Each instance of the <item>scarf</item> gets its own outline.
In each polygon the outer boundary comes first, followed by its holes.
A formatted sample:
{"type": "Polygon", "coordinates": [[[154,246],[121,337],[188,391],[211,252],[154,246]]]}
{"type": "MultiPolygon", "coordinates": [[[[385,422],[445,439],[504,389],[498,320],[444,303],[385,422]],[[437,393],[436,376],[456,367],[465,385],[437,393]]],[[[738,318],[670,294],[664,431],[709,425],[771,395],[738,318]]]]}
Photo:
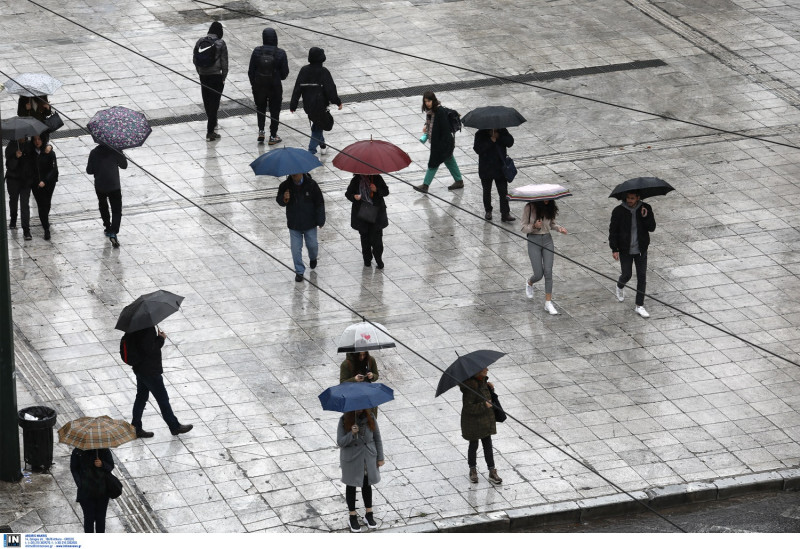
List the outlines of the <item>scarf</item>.
{"type": "Polygon", "coordinates": [[[371,197],[372,192],[370,186],[371,181],[371,177],[366,175],[360,175],[359,186],[361,200],[373,205],[373,201],[371,197]]]}

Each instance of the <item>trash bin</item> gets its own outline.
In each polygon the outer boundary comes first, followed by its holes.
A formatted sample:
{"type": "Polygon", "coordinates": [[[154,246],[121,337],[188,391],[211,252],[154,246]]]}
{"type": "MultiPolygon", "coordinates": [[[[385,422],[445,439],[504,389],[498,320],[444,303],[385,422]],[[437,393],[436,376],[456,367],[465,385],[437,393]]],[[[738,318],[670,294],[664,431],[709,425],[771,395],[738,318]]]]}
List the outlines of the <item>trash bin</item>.
{"type": "Polygon", "coordinates": [[[57,415],[55,410],[42,406],[34,406],[19,410],[18,415],[19,424],[23,431],[24,462],[33,470],[47,471],[53,463],[53,428],[56,422],[57,415]],[[35,417],[35,420],[26,419],[26,414],[35,417]]]}

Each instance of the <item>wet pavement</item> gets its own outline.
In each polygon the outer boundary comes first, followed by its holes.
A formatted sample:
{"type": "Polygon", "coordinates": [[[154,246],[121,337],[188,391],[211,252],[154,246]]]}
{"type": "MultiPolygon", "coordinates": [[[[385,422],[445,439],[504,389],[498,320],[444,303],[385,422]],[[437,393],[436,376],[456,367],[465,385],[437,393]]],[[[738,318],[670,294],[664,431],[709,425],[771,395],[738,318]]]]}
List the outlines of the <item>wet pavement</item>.
{"type": "MultiPolygon", "coordinates": [[[[320,410],[317,394],[338,381],[337,336],[358,317],[338,302],[386,326],[401,346],[376,353],[382,381],[394,388],[396,400],[381,407],[380,422],[387,459],[374,504],[382,528],[400,527],[617,493],[578,461],[583,461],[629,492],[800,466],[800,260],[797,174],[800,142],[800,17],[796,5],[778,1],[649,2],[559,1],[533,6],[528,2],[235,2],[236,9],[445,63],[434,63],[191,2],[66,2],[41,4],[119,43],[115,45],[29,2],[6,3],[0,29],[7,39],[0,52],[3,73],[47,72],[66,83],[50,100],[70,120],[55,143],[61,173],[53,200],[52,241],[44,241],[34,212],[30,243],[17,231],[8,232],[20,407],[36,403],[58,409],[58,425],[85,414],[129,418],[136,385],[130,368],[120,362],[115,321],[124,304],[159,287],[186,296],[181,312],[165,321],[165,379],[178,418],[195,426],[191,433],[175,438],[149,405],[143,423],[156,437],[114,450],[127,492],[109,507],[109,531],[226,532],[343,530],[347,516],[334,436],[338,415],[320,410]],[[269,148],[256,143],[255,115],[237,115],[238,102],[249,102],[246,64],[266,25],[275,26],[290,63],[284,101],[311,45],[323,46],[340,94],[350,96],[326,140],[336,149],[371,136],[400,145],[414,161],[390,183],[384,272],[363,266],[344,191],[350,176],[332,167],[332,152],[313,173],[325,195],[328,221],[320,233],[319,267],[307,277],[320,287],[294,282],[284,212],[273,202],[279,179],[254,176],[248,164],[269,148]],[[530,265],[518,225],[485,222],[471,129],[458,134],[456,155],[466,187],[452,193],[443,167],[427,197],[409,188],[422,180],[429,149],[419,142],[421,97],[397,90],[439,84],[442,103],[463,113],[486,104],[514,105],[529,121],[513,131],[519,176],[514,185],[549,181],[566,185],[575,196],[560,201],[560,222],[570,233],[555,236],[554,298],[559,316],[545,313],[541,286],[531,302],[523,292],[530,265]],[[469,484],[457,391],[433,398],[440,372],[425,359],[444,369],[458,354],[482,347],[508,353],[489,371],[504,406],[517,420],[500,425],[494,441],[502,486],[492,486],[479,459],[480,483],[469,484]],[[647,321],[634,313],[631,296],[617,303],[609,278],[619,274],[606,243],[614,185],[642,174],[662,177],[678,190],[651,201],[658,225],[649,250],[648,293],[676,309],[649,300],[647,321]],[[124,210],[119,250],[105,240],[85,162],[94,143],[79,129],[97,109],[118,104],[141,110],[159,122],[144,147],[128,152],[133,164],[122,174],[124,210]],[[231,60],[218,142],[208,143],[190,50],[214,17],[222,17],[231,60]],[[497,75],[551,74],[544,80],[490,86],[462,67],[497,75]],[[640,109],[636,112],[578,98],[575,94],[640,109]],[[572,460],[530,430],[577,457],[572,460]],[[659,114],[708,126],[686,125],[659,114]],[[757,135],[792,147],[748,138],[757,135]]],[[[80,531],[80,514],[68,465],[69,449],[58,445],[51,474],[32,474],[20,483],[0,485],[0,523],[16,531],[80,531]]],[[[306,116],[282,111],[284,145],[306,147],[306,116]]],[[[15,111],[15,98],[1,94],[3,118],[15,111]]]]}

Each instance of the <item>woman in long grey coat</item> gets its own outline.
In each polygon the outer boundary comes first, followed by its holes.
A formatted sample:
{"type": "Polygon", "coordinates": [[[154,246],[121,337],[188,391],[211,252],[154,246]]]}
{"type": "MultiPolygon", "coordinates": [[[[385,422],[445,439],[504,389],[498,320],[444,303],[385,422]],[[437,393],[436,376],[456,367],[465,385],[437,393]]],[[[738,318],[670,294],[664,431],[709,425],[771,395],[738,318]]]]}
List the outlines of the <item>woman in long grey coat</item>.
{"type": "Polygon", "coordinates": [[[372,485],[380,481],[380,468],[384,463],[384,453],[379,429],[376,420],[367,409],[354,412],[347,412],[340,418],[337,434],[337,443],[340,448],[340,463],[342,471],[342,481],[346,486],[346,501],[348,506],[350,527],[351,531],[357,532],[361,530],[356,513],[356,487],[361,485],[365,508],[365,520],[368,528],[378,528],[372,513],[372,485]]]}
{"type": "Polygon", "coordinates": [[[489,481],[495,484],[501,484],[502,480],[497,473],[494,462],[491,435],[496,434],[496,422],[491,403],[491,391],[494,385],[487,381],[488,368],[485,368],[473,377],[465,381],[459,386],[462,393],[462,406],[461,421],[462,437],[469,442],[468,452],[469,478],[472,483],[478,483],[477,464],[477,452],[479,440],[483,447],[485,461],[490,472],[489,481]]]}

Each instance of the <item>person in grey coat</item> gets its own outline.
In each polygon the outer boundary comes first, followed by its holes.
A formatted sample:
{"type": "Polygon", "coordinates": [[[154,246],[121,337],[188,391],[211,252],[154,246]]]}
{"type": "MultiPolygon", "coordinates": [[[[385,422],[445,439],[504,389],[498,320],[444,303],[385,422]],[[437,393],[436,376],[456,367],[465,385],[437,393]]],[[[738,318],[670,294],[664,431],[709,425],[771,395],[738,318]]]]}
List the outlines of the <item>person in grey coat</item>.
{"type": "Polygon", "coordinates": [[[87,165],[87,173],[93,175],[100,214],[104,227],[104,235],[109,238],[114,248],[120,247],[117,237],[120,227],[122,211],[122,200],[119,169],[127,169],[127,159],[123,154],[101,143],[91,151],[89,157],[87,165]],[[111,212],[109,214],[109,203],[111,212]]]}
{"type": "Polygon", "coordinates": [[[342,481],[346,486],[346,500],[349,512],[349,523],[351,531],[360,533],[361,529],[356,512],[356,487],[361,485],[366,513],[365,517],[366,525],[371,529],[377,528],[372,509],[372,485],[380,481],[380,468],[384,463],[384,457],[382,441],[376,420],[367,409],[344,413],[338,424],[337,443],[340,448],[340,463],[342,471],[342,481]]]}

